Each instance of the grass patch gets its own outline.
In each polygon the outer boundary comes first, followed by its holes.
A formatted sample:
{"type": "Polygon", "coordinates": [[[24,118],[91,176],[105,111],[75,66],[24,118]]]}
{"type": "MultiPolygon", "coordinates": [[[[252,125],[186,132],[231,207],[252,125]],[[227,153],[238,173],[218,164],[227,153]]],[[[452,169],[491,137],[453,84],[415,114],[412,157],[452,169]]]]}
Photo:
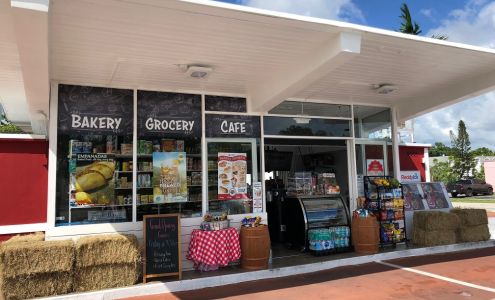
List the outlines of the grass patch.
{"type": "Polygon", "coordinates": [[[451,202],[458,203],[480,203],[495,204],[495,199],[478,198],[472,197],[470,198],[450,198],[451,202]]]}

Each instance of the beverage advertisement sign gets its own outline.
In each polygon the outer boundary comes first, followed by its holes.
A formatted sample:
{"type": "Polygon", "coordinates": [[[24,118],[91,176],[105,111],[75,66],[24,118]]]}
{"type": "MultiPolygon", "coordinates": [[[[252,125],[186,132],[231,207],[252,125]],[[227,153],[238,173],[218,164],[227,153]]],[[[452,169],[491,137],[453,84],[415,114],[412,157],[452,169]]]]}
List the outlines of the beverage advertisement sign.
{"type": "Polygon", "coordinates": [[[153,152],[153,195],[154,203],[162,203],[183,202],[187,201],[188,197],[186,167],[186,152],[153,152]]]}
{"type": "Polygon", "coordinates": [[[384,176],[385,174],[384,170],[383,159],[367,159],[367,176],[384,176]]]}
{"type": "Polygon", "coordinates": [[[246,175],[247,171],[247,153],[218,153],[218,199],[221,200],[248,199],[246,175]]]}

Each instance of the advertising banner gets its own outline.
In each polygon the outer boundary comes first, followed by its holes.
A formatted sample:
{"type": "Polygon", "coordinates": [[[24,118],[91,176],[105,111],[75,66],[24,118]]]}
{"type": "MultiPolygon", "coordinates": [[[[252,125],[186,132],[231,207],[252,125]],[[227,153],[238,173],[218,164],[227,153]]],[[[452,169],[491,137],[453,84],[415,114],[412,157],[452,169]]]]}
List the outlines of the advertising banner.
{"type": "Polygon", "coordinates": [[[421,178],[420,173],[419,171],[400,171],[400,180],[398,180],[402,183],[417,183],[421,182],[421,178]]]}
{"type": "Polygon", "coordinates": [[[153,159],[153,195],[154,203],[161,203],[184,202],[188,200],[188,195],[186,169],[186,152],[154,152],[152,157],[153,159]]]}
{"type": "Polygon", "coordinates": [[[248,199],[247,190],[247,183],[246,179],[247,169],[247,153],[224,153],[220,152],[218,155],[218,199],[221,200],[248,199]]]}
{"type": "Polygon", "coordinates": [[[115,163],[112,156],[105,154],[77,154],[76,158],[69,160],[69,170],[71,181],[70,187],[71,193],[70,206],[91,205],[106,205],[114,203],[115,193],[115,183],[114,179],[115,163]]]}
{"type": "Polygon", "coordinates": [[[367,159],[367,176],[384,176],[385,174],[383,162],[383,159],[367,159]]]}
{"type": "Polygon", "coordinates": [[[253,185],[253,213],[262,212],[262,186],[261,182],[254,182],[253,185]]]}

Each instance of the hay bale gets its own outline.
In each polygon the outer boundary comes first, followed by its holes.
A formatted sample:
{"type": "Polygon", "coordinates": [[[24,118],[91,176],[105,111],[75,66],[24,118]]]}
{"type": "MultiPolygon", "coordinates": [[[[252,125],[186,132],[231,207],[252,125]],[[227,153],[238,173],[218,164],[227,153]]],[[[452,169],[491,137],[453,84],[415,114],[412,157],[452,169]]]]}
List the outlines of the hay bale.
{"type": "Polygon", "coordinates": [[[487,213],[485,209],[463,209],[455,208],[457,209],[452,209],[451,212],[455,214],[459,217],[461,226],[476,226],[481,225],[488,224],[488,220],[487,213]]]}
{"type": "Polygon", "coordinates": [[[489,240],[490,236],[490,234],[489,229],[487,224],[483,224],[485,225],[481,225],[466,227],[461,227],[457,232],[457,236],[458,242],[474,242],[485,241],[489,240]]]}
{"type": "Polygon", "coordinates": [[[455,214],[447,212],[437,211],[415,211],[413,217],[413,228],[417,227],[418,228],[427,231],[455,230],[459,227],[459,217],[455,214]]]}
{"type": "Polygon", "coordinates": [[[75,273],[75,280],[74,291],[79,292],[97,290],[127,286],[135,284],[138,279],[138,271],[137,264],[116,264],[102,265],[85,267],[78,269],[75,273]]]}
{"type": "Polygon", "coordinates": [[[41,297],[66,294],[72,291],[73,279],[70,272],[55,273],[49,273],[37,274],[29,276],[21,276],[14,278],[3,278],[0,283],[0,288],[6,300],[15,299],[28,299],[36,297],[41,297]]]}
{"type": "Polygon", "coordinates": [[[35,242],[44,241],[45,239],[45,234],[42,232],[36,232],[36,233],[24,235],[17,235],[12,237],[8,240],[5,241],[1,244],[5,245],[22,242],[35,242]]]}
{"type": "Polygon", "coordinates": [[[118,234],[113,234],[109,235],[102,235],[82,237],[76,243],[76,268],[112,264],[136,264],[140,257],[137,239],[134,235],[118,234]]]}
{"type": "Polygon", "coordinates": [[[71,272],[73,267],[74,255],[74,244],[71,239],[61,241],[42,241],[27,243],[9,243],[1,246],[0,265],[0,269],[4,278],[14,278],[42,273],[71,272]]]}
{"type": "Polygon", "coordinates": [[[413,227],[413,234],[412,241],[414,245],[427,247],[443,245],[456,244],[456,231],[452,230],[432,230],[432,231],[420,229],[421,228],[413,227]]]}

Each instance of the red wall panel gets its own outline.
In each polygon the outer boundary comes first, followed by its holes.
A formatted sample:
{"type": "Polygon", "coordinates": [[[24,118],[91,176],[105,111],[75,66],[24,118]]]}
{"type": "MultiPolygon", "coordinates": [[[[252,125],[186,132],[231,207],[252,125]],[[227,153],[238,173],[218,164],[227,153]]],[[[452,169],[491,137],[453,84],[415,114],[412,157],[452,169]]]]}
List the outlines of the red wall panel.
{"type": "Polygon", "coordinates": [[[423,163],[424,151],[424,147],[404,146],[399,146],[399,150],[400,164],[401,171],[420,171],[421,180],[422,182],[426,181],[425,171],[425,167],[423,163]]]}
{"type": "Polygon", "coordinates": [[[46,222],[47,208],[48,151],[48,142],[43,140],[22,140],[0,139],[0,188],[1,194],[0,226],[5,225],[12,225],[38,223],[42,223],[46,222]]]}

